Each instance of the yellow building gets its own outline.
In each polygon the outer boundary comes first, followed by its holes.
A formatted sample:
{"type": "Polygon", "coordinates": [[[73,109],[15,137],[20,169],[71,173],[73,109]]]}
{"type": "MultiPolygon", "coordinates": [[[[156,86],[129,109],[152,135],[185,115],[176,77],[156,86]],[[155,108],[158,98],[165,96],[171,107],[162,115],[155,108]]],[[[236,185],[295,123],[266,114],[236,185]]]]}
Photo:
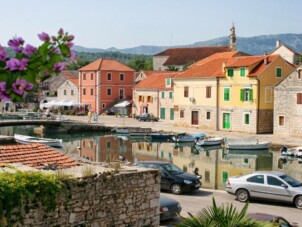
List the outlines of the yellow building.
{"type": "Polygon", "coordinates": [[[274,101],[273,94],[274,85],[280,81],[293,70],[294,66],[285,61],[283,58],[278,55],[265,55],[261,56],[250,56],[230,58],[225,62],[223,64],[224,72],[224,76],[219,79],[218,101],[218,119],[217,119],[219,130],[255,133],[273,133],[273,99],[274,101]]]}

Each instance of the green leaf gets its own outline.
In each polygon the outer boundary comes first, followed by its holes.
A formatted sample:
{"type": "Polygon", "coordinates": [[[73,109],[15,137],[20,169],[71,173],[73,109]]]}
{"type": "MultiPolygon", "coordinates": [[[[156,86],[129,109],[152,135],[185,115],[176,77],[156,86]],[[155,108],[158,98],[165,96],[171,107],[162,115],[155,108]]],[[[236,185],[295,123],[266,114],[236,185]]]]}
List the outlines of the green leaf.
{"type": "Polygon", "coordinates": [[[64,57],[70,57],[71,52],[70,51],[69,46],[68,48],[65,44],[61,44],[60,43],[59,48],[61,52],[64,57]]]}

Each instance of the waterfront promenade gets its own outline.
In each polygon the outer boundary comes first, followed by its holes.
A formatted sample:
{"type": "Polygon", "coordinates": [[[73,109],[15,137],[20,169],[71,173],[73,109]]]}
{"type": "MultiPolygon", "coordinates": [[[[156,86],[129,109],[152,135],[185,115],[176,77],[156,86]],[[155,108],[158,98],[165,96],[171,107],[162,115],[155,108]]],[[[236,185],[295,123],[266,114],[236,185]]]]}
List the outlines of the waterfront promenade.
{"type": "MultiPolygon", "coordinates": [[[[185,132],[191,134],[203,132],[208,136],[214,137],[235,138],[255,138],[261,140],[270,141],[276,145],[285,145],[297,147],[298,146],[302,146],[302,138],[286,137],[282,137],[271,134],[254,134],[233,132],[221,131],[202,129],[190,127],[186,127],[174,126],[173,123],[168,122],[160,120],[159,122],[142,122],[132,118],[126,118],[118,117],[114,116],[100,115],[98,118],[98,122],[93,122],[93,118],[91,124],[100,124],[107,127],[122,127],[122,126],[151,128],[155,131],[163,130],[167,132],[185,132]]],[[[88,116],[65,116],[65,118],[72,120],[84,122],[88,122],[88,116]]]]}

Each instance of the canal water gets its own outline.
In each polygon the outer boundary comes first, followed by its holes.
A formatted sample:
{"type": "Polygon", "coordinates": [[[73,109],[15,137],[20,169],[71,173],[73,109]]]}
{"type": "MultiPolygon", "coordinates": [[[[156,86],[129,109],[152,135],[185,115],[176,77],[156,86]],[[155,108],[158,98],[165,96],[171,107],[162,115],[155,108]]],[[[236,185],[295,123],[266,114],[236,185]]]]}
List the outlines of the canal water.
{"type": "Polygon", "coordinates": [[[168,161],[175,164],[188,172],[192,173],[195,167],[199,167],[199,172],[202,177],[202,183],[204,188],[224,190],[224,183],[229,176],[239,175],[264,170],[284,172],[301,181],[302,181],[302,161],[295,158],[281,158],[278,151],[261,150],[255,151],[226,150],[220,146],[204,147],[197,147],[192,144],[177,144],[165,142],[156,142],[150,141],[144,138],[130,138],[123,136],[119,136],[112,134],[96,133],[98,134],[86,133],[74,133],[70,134],[56,131],[44,130],[40,127],[34,126],[22,126],[17,127],[4,127],[0,128],[1,135],[9,135],[13,137],[14,133],[49,138],[62,138],[64,142],[63,147],[60,151],[66,153],[85,158],[97,162],[108,162],[117,160],[121,154],[132,164],[136,161],[158,160],[163,161],[168,161]]]}

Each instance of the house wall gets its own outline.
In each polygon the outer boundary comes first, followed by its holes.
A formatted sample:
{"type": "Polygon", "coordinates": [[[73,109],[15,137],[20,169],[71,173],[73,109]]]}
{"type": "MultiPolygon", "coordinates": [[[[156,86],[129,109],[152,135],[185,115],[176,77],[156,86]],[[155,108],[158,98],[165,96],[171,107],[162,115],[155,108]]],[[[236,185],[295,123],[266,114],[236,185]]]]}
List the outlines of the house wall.
{"type": "Polygon", "coordinates": [[[164,64],[169,57],[170,56],[154,56],[153,59],[153,70],[159,70],[163,71],[167,68],[162,64],[164,64]]]}
{"type": "Polygon", "coordinates": [[[278,54],[284,59],[289,62],[293,64],[297,64],[299,59],[299,56],[291,51],[287,48],[282,45],[271,54],[278,54]]]}
{"type": "Polygon", "coordinates": [[[97,72],[95,71],[80,71],[79,83],[80,95],[79,102],[83,104],[89,105],[91,106],[91,110],[94,111],[96,110],[96,97],[96,78],[97,72]],[[86,78],[84,81],[84,74],[86,74],[86,78]],[[91,95],[91,88],[93,91],[93,95],[91,95]],[[86,89],[86,94],[84,94],[84,89],[86,89]],[[91,78],[91,73],[93,76],[93,78],[91,78]]]}
{"type": "Polygon", "coordinates": [[[156,117],[159,117],[159,92],[156,90],[146,90],[134,89],[133,92],[133,102],[134,104],[132,108],[133,114],[138,115],[142,114],[143,113],[148,113],[152,114],[156,117]],[[148,96],[152,97],[152,102],[148,102],[148,96]],[[143,101],[142,99],[139,103],[139,96],[143,96],[143,101]]]}
{"type": "Polygon", "coordinates": [[[174,108],[174,104],[173,99],[174,101],[174,95],[173,90],[160,90],[159,93],[159,117],[161,117],[160,114],[160,110],[163,108],[165,108],[165,118],[160,118],[161,120],[174,122],[175,116],[174,108]],[[172,98],[170,98],[170,93],[172,93],[172,98]],[[164,93],[164,98],[162,98],[162,94],[164,93]],[[171,112],[172,110],[174,114],[171,114],[171,112]]]}
{"type": "MultiPolygon", "coordinates": [[[[11,218],[13,226],[118,226],[122,227],[131,226],[159,226],[159,213],[160,179],[159,170],[148,170],[129,173],[120,173],[112,176],[109,174],[101,174],[72,182],[67,182],[68,185],[66,193],[56,198],[56,206],[53,211],[44,209],[37,201],[26,199],[25,204],[20,212],[20,208],[14,210],[11,218]],[[21,211],[23,217],[23,222],[19,221],[21,211]]],[[[1,224],[5,226],[5,218],[2,216],[1,224]]]]}
{"type": "Polygon", "coordinates": [[[291,73],[281,82],[275,86],[274,91],[274,134],[277,135],[289,137],[295,137],[302,138],[302,104],[297,104],[297,93],[302,93],[302,77],[299,79],[299,72],[302,68],[302,66],[300,66],[291,73]],[[279,125],[279,117],[284,115],[284,125],[279,125]]]}
{"type": "Polygon", "coordinates": [[[78,103],[79,100],[78,87],[70,81],[68,80],[66,80],[62,85],[58,87],[57,92],[57,100],[60,101],[65,100],[72,101],[76,103],[78,103]],[[66,95],[64,95],[64,90],[66,91],[66,95]],[[73,91],[73,96],[71,92],[71,91],[73,91]]]}
{"type": "Polygon", "coordinates": [[[175,125],[184,126],[192,126],[192,111],[198,111],[198,117],[199,123],[196,127],[208,129],[216,129],[216,119],[217,87],[217,83],[216,78],[211,78],[193,79],[189,78],[187,79],[174,79],[174,106],[175,114],[174,112],[175,125]],[[206,99],[206,88],[207,86],[211,87],[211,97],[206,99]],[[185,86],[189,88],[189,93],[188,97],[184,97],[184,90],[185,86]],[[184,116],[182,119],[180,115],[180,110],[184,110],[184,116]],[[206,119],[207,112],[210,112],[210,119],[206,119]]]}

